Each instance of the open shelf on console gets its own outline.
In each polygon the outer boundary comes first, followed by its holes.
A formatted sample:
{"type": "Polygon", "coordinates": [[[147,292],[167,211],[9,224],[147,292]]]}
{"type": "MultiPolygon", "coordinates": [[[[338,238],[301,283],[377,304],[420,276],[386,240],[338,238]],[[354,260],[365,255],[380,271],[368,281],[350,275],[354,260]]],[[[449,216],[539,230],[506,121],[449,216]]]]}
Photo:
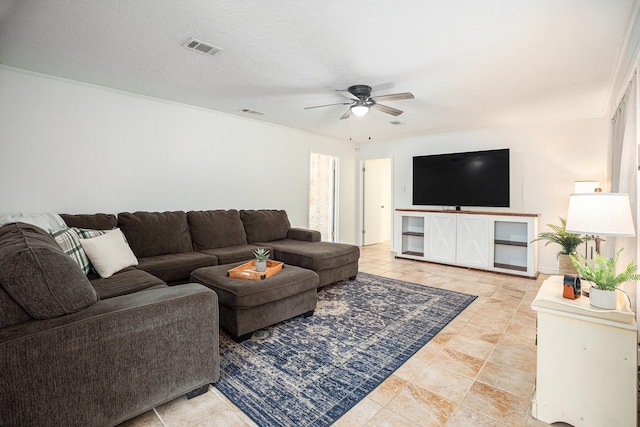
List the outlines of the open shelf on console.
{"type": "Polygon", "coordinates": [[[505,264],[494,262],[494,267],[499,268],[512,270],[526,272],[527,270],[527,266],[514,265],[510,264],[505,264]]]}
{"type": "Polygon", "coordinates": [[[520,271],[527,271],[528,244],[528,225],[526,222],[504,221],[497,220],[494,226],[494,267],[507,270],[520,271]]]}
{"type": "Polygon", "coordinates": [[[424,253],[422,252],[409,251],[405,251],[401,253],[404,255],[415,256],[420,257],[424,256],[424,253]]]}
{"type": "Polygon", "coordinates": [[[424,257],[424,241],[425,219],[421,216],[402,216],[402,228],[401,235],[402,233],[401,253],[405,255],[416,257],[424,257]]]}

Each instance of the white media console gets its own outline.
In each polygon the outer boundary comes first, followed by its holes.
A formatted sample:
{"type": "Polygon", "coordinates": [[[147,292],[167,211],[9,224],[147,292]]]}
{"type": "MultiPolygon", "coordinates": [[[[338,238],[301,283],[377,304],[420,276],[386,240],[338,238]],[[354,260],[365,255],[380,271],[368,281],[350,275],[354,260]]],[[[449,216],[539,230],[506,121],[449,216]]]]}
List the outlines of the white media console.
{"type": "Polygon", "coordinates": [[[531,243],[538,233],[538,214],[526,214],[462,211],[447,211],[408,209],[396,209],[394,221],[395,238],[394,245],[397,257],[467,267],[530,277],[537,277],[537,242],[531,243]]]}

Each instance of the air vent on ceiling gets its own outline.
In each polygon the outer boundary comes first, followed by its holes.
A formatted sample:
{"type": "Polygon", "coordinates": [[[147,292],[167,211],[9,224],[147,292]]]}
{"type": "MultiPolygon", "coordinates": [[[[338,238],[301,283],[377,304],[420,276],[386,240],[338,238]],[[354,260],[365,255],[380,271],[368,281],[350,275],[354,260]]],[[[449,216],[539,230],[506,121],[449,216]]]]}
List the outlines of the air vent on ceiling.
{"type": "Polygon", "coordinates": [[[239,111],[250,114],[257,115],[265,115],[263,114],[265,113],[261,112],[247,108],[242,108],[244,109],[240,109],[239,111]]]}
{"type": "Polygon", "coordinates": [[[183,46],[189,49],[194,50],[198,52],[214,56],[218,53],[223,51],[223,49],[218,47],[213,46],[192,38],[188,39],[183,45],[183,46]]]}

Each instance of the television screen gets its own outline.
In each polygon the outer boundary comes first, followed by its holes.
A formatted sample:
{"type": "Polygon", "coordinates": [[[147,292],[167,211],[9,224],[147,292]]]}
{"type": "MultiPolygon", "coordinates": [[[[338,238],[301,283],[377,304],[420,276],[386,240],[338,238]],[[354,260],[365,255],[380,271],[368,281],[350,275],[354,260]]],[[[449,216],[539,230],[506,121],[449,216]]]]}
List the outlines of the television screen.
{"type": "Polygon", "coordinates": [[[413,205],[490,207],[510,207],[509,162],[509,149],[494,150],[413,157],[413,205]]]}

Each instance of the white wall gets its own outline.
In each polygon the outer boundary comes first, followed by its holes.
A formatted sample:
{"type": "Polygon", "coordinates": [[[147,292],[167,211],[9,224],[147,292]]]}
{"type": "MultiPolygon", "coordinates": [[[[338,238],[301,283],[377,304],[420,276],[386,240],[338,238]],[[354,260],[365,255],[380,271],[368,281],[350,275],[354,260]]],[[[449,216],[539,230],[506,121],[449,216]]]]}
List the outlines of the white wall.
{"type": "MultiPolygon", "coordinates": [[[[569,195],[573,192],[575,180],[596,180],[603,181],[606,167],[606,126],[603,117],[579,120],[504,128],[486,129],[427,136],[362,145],[358,147],[360,159],[393,157],[394,208],[426,208],[412,205],[412,156],[504,148],[510,148],[511,182],[511,208],[465,208],[469,210],[527,213],[540,214],[539,231],[547,231],[546,223],[559,223],[558,217],[566,218],[569,195]]],[[[542,273],[557,273],[558,267],[556,255],[559,249],[556,244],[545,247],[543,242],[539,247],[538,267],[542,273]]]]}
{"type": "Polygon", "coordinates": [[[356,157],[354,146],[345,142],[292,129],[194,107],[0,66],[0,213],[16,212],[113,213],[141,210],[155,211],[205,209],[236,209],[269,208],[286,209],[294,226],[307,226],[309,155],[310,151],[340,157],[340,181],[339,240],[348,243],[356,243],[356,157]]]}

